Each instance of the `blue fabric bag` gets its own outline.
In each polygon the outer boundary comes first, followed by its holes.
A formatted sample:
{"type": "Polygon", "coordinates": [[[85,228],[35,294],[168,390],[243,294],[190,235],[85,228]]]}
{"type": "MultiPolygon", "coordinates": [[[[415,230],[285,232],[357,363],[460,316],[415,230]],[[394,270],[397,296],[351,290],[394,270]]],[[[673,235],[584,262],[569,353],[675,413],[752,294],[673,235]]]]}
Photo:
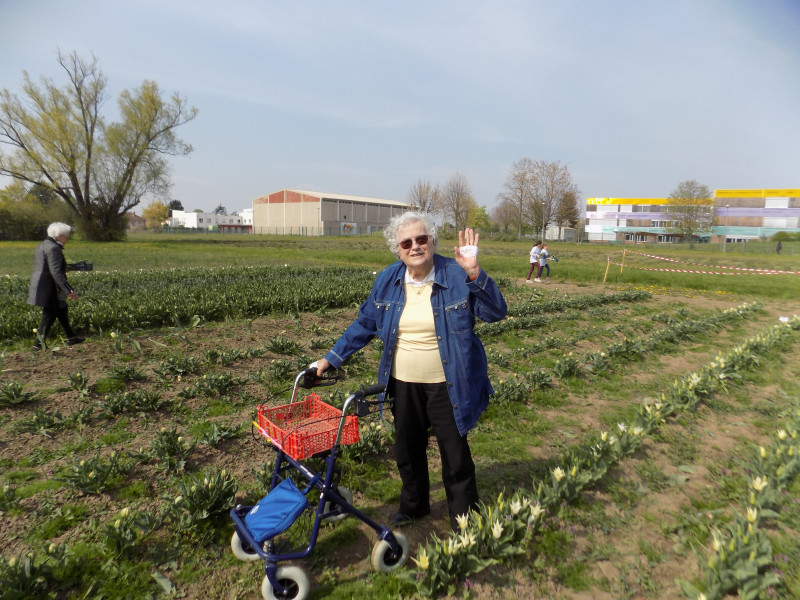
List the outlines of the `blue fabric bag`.
{"type": "Polygon", "coordinates": [[[304,493],[299,490],[292,480],[287,478],[281,482],[265,497],[252,507],[245,517],[245,524],[253,537],[259,544],[274,537],[289,528],[308,505],[308,501],[304,493]]]}

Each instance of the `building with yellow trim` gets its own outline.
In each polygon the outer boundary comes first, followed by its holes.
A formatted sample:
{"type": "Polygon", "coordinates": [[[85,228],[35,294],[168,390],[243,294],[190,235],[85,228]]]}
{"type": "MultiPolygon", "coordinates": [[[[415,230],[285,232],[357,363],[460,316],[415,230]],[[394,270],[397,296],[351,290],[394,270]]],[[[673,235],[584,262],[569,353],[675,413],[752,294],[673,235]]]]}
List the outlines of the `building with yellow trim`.
{"type": "MultiPolygon", "coordinates": [[[[709,204],[713,210],[713,222],[710,233],[699,236],[700,241],[721,242],[725,239],[730,243],[769,238],[779,232],[800,233],[800,189],[727,189],[716,190],[709,204]]],[[[586,198],[585,238],[589,241],[612,241],[648,243],[674,243],[682,241],[682,236],[671,232],[670,214],[667,209],[670,200],[665,198],[586,198]]]]}

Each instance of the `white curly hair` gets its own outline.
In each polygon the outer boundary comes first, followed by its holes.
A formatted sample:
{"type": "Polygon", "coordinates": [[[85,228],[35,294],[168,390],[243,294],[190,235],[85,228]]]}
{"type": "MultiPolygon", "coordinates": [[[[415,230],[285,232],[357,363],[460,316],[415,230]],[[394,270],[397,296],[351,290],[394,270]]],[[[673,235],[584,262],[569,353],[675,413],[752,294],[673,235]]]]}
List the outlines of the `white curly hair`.
{"type": "Polygon", "coordinates": [[[72,234],[73,228],[69,225],[62,222],[54,222],[49,225],[47,229],[47,235],[54,239],[58,237],[63,236],[70,237],[72,234]]]}
{"type": "Polygon", "coordinates": [[[435,253],[437,245],[437,229],[433,222],[431,216],[427,213],[416,211],[408,211],[392,218],[384,231],[384,236],[392,253],[399,257],[399,238],[398,233],[399,229],[408,223],[416,221],[423,223],[426,232],[430,238],[428,244],[435,253]]]}

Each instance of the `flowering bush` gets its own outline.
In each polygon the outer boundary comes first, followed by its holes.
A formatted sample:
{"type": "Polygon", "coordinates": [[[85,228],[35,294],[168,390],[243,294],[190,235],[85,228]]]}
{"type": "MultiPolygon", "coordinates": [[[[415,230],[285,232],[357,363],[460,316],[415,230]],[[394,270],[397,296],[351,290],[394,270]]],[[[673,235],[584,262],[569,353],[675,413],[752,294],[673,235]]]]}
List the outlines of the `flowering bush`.
{"type": "Polygon", "coordinates": [[[344,446],[342,451],[343,457],[353,461],[362,462],[372,457],[381,455],[386,452],[391,448],[394,437],[394,432],[393,428],[387,427],[384,421],[366,421],[362,420],[359,424],[359,440],[356,444],[344,446]]]}
{"type": "Polygon", "coordinates": [[[133,511],[124,507],[115,518],[106,524],[104,529],[105,543],[118,557],[128,553],[139,543],[143,536],[152,531],[157,523],[157,519],[150,514],[140,511],[133,511]]]}
{"type": "Polygon", "coordinates": [[[772,444],[759,447],[748,467],[755,475],[750,480],[746,498],[742,498],[743,510],[734,515],[734,521],[724,530],[714,530],[710,554],[704,566],[703,592],[685,580],[678,582],[688,597],[695,599],[716,600],[736,590],[740,597],[747,600],[754,600],[771,587],[780,583],[780,578],[770,568],[773,562],[772,548],[765,531],[759,526],[763,520],[777,517],[777,508],[785,490],[800,473],[798,434],[800,427],[800,398],[796,398],[794,415],[789,423],[777,430],[772,444]]]}
{"type": "Polygon", "coordinates": [[[566,356],[558,360],[557,360],[553,368],[553,373],[556,378],[561,379],[569,377],[577,377],[582,375],[582,369],[580,364],[576,358],[574,357],[572,351],[566,356]]]}
{"type": "Polygon", "coordinates": [[[217,519],[226,516],[233,504],[238,485],[235,479],[224,470],[218,471],[212,468],[206,470],[200,475],[191,475],[179,483],[177,495],[173,498],[170,506],[169,513],[173,520],[186,529],[198,526],[202,532],[212,527],[217,519]]]}
{"type": "Polygon", "coordinates": [[[103,492],[110,486],[113,478],[121,472],[119,461],[119,453],[113,451],[106,460],[99,456],[83,460],[71,466],[59,479],[74,488],[88,494],[97,494],[103,492]]]}
{"type": "Polygon", "coordinates": [[[493,505],[482,505],[476,510],[458,517],[459,532],[452,533],[448,538],[434,538],[418,550],[417,558],[411,558],[420,571],[416,576],[405,571],[405,578],[415,584],[419,593],[425,596],[432,596],[444,592],[454,594],[461,580],[505,559],[524,553],[528,541],[539,528],[545,511],[538,502],[534,502],[523,492],[518,492],[507,502],[501,493],[493,505]]]}
{"type": "Polygon", "coordinates": [[[194,448],[194,444],[188,445],[183,437],[174,426],[172,429],[162,428],[151,443],[151,455],[159,460],[163,469],[167,471],[182,471],[185,466],[186,460],[194,448]]]}

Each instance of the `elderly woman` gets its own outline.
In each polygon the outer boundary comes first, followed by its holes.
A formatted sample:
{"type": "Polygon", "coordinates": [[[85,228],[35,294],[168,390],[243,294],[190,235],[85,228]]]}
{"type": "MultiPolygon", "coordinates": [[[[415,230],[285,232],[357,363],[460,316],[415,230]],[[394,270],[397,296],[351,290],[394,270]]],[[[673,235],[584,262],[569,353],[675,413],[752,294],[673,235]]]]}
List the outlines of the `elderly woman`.
{"type": "Polygon", "coordinates": [[[70,326],[68,318],[67,299],[75,300],[79,297],[68,282],[65,274],[67,266],[63,253],[63,248],[70,238],[73,229],[65,223],[56,222],[49,225],[47,231],[47,238],[40,243],[35,252],[34,267],[30,283],[27,304],[42,307],[42,316],[34,349],[40,350],[52,325],[56,319],[61,323],[69,346],[83,342],[84,338],[76,335],[70,326]]]}
{"type": "Polygon", "coordinates": [[[443,484],[446,492],[451,528],[456,529],[456,517],[465,514],[478,503],[475,468],[466,436],[485,409],[493,391],[488,377],[486,356],[482,344],[473,331],[476,316],[487,322],[499,321],[508,313],[506,303],[496,284],[478,265],[477,250],[479,235],[469,228],[459,234],[459,247],[455,248],[455,260],[436,253],[437,245],[436,229],[426,213],[406,212],[392,220],[384,234],[391,250],[400,259],[379,273],[369,297],[361,306],[357,317],[327,354],[317,362],[318,376],[331,366],[338,368],[347,358],[378,335],[384,343],[378,374],[378,383],[386,384],[396,428],[395,456],[402,483],[399,511],[392,519],[392,525],[401,525],[430,514],[428,462],[426,453],[429,427],[433,429],[441,455],[443,484]]]}

